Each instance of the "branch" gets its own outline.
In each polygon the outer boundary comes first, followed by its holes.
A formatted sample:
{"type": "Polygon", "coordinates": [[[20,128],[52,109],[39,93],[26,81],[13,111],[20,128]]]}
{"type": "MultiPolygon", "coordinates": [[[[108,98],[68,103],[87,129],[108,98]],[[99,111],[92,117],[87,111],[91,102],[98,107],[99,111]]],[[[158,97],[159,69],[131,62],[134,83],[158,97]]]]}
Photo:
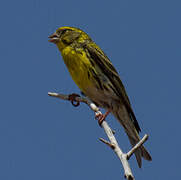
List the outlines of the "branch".
{"type": "MultiPolygon", "coordinates": [[[[102,142],[109,146],[116,154],[120,160],[123,166],[124,170],[124,175],[127,180],[135,180],[131,170],[130,166],[128,162],[129,159],[138,148],[148,139],[148,135],[145,135],[131,150],[127,153],[123,153],[123,152],[119,146],[113,132],[109,126],[106,121],[103,121],[101,125],[101,126],[104,130],[110,142],[107,141],[101,138],[100,137],[101,142],[102,142]]],[[[98,107],[88,99],[75,94],[70,95],[66,95],[55,93],[53,93],[49,92],[48,95],[54,97],[59,98],[63,100],[66,100],[71,101],[74,106],[78,106],[80,102],[82,102],[86,104],[94,111],[96,116],[98,115],[102,115],[102,114],[98,107]],[[74,97],[74,99],[73,99],[69,97],[73,95],[74,97]],[[79,102],[76,104],[74,104],[75,101],[79,102]]]]}
{"type": "Polygon", "coordinates": [[[127,153],[127,158],[129,161],[129,159],[138,148],[148,140],[148,136],[146,133],[143,138],[127,153]]]}

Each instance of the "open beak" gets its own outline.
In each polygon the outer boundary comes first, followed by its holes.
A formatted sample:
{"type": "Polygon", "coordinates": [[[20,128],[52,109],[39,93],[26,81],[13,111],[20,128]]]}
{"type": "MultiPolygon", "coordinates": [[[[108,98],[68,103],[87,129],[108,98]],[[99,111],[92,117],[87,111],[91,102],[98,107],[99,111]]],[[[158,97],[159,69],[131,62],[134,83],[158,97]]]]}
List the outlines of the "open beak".
{"type": "Polygon", "coordinates": [[[57,34],[55,33],[54,33],[47,38],[50,38],[48,41],[56,44],[57,43],[59,42],[59,38],[57,34]]]}

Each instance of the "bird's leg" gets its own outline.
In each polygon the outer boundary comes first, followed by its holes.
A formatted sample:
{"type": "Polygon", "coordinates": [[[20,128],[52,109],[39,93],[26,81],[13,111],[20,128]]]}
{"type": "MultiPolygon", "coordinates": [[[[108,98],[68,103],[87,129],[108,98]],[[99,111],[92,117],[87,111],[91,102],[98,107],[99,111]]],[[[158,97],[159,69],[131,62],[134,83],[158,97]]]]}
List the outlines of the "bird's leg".
{"type": "Polygon", "coordinates": [[[105,114],[99,113],[95,115],[95,117],[98,121],[98,125],[99,123],[100,127],[102,123],[111,111],[112,110],[107,110],[105,114]]]}
{"type": "Polygon", "coordinates": [[[68,97],[72,104],[72,105],[76,107],[80,105],[80,102],[76,100],[76,97],[80,97],[81,96],[75,93],[72,94],[70,94],[69,97],[68,97]]]}

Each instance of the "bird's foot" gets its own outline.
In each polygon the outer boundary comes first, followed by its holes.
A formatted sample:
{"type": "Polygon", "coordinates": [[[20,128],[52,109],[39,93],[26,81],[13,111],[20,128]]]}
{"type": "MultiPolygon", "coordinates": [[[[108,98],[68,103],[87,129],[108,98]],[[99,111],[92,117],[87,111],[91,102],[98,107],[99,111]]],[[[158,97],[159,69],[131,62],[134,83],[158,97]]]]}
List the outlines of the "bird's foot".
{"type": "Polygon", "coordinates": [[[107,110],[105,114],[103,114],[100,112],[96,113],[95,115],[95,119],[99,120],[98,121],[98,124],[101,126],[102,123],[106,118],[111,111],[109,109],[108,112],[107,110]]]}
{"type": "Polygon", "coordinates": [[[76,100],[76,97],[80,97],[81,96],[75,93],[71,94],[70,94],[68,98],[70,102],[71,100],[72,105],[76,107],[80,105],[80,102],[76,100]]]}

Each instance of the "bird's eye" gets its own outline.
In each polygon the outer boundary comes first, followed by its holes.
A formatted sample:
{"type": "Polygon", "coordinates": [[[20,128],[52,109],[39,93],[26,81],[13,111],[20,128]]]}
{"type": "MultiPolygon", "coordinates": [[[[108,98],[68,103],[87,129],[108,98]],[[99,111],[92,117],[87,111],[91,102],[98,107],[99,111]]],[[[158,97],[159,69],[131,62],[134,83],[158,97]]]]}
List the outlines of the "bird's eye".
{"type": "Polygon", "coordinates": [[[60,37],[61,36],[68,30],[65,29],[61,30],[63,29],[59,30],[58,29],[57,33],[60,37]]]}
{"type": "Polygon", "coordinates": [[[63,29],[61,33],[62,36],[66,31],[67,33],[67,30],[65,29],[63,29]]]}

